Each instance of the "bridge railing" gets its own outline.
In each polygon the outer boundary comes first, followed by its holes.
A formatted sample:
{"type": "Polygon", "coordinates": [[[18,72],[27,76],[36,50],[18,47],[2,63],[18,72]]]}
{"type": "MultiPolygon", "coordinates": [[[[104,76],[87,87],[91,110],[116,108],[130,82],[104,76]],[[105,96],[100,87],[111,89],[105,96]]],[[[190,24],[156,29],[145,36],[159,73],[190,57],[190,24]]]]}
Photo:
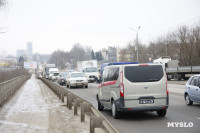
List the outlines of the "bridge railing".
{"type": "Polygon", "coordinates": [[[21,85],[29,78],[31,77],[25,76],[20,76],[15,78],[14,78],[10,80],[0,83],[0,108],[12,94],[14,94],[15,91],[20,88],[21,85]]]}

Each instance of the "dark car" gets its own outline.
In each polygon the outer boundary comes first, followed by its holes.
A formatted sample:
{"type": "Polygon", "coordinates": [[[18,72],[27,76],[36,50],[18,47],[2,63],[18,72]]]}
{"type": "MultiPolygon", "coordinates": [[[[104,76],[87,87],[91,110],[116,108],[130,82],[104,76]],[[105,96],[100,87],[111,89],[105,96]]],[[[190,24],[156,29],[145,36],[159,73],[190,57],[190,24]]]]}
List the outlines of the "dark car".
{"type": "Polygon", "coordinates": [[[57,82],[61,85],[67,84],[66,83],[66,77],[68,74],[68,72],[60,72],[60,74],[59,74],[57,82]]]}
{"type": "Polygon", "coordinates": [[[187,82],[185,86],[186,86],[186,89],[184,95],[185,101],[187,105],[192,105],[194,101],[195,102],[200,103],[200,75],[195,75],[191,77],[190,78],[187,82]]]}

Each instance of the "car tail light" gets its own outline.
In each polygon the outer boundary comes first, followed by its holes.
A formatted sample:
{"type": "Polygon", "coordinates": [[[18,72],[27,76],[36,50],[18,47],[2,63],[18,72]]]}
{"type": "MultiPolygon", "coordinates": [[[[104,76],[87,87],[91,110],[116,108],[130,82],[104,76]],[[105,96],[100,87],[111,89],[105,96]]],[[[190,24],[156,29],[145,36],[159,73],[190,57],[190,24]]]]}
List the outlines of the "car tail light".
{"type": "Polygon", "coordinates": [[[120,75],[120,94],[123,98],[124,96],[124,90],[123,77],[123,72],[121,72],[120,75]]]}

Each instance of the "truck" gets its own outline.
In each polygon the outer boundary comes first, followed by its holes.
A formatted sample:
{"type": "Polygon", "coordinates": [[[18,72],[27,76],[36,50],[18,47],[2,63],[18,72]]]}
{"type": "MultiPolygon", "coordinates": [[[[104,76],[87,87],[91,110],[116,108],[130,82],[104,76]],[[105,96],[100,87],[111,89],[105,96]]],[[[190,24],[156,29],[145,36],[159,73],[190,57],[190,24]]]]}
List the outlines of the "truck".
{"type": "Polygon", "coordinates": [[[168,81],[169,80],[173,79],[176,80],[180,80],[182,79],[187,80],[189,79],[188,75],[199,74],[200,74],[200,66],[179,66],[179,61],[177,60],[173,60],[169,57],[168,57],[164,56],[166,57],[161,57],[153,61],[153,63],[158,64],[163,64],[163,66],[165,69],[168,81]]]}
{"type": "Polygon", "coordinates": [[[97,66],[97,60],[90,60],[88,61],[81,61],[77,62],[77,69],[79,72],[83,72],[86,76],[89,82],[91,82],[95,81],[95,78],[99,76],[99,74],[97,66]]]}
{"type": "Polygon", "coordinates": [[[52,68],[56,68],[56,65],[54,64],[46,64],[44,65],[43,66],[43,77],[46,77],[44,78],[49,79],[49,69],[52,68]]]}

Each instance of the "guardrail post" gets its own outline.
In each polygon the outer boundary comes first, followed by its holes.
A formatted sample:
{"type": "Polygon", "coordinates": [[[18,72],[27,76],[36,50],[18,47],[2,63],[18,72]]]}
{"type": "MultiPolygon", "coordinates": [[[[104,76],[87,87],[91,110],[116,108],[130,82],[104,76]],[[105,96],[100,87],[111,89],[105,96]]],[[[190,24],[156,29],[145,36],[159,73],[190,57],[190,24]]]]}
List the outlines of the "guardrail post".
{"type": "Polygon", "coordinates": [[[78,107],[80,107],[80,103],[83,101],[79,98],[75,98],[77,99],[74,99],[74,115],[78,115],[78,107]]]}
{"type": "Polygon", "coordinates": [[[72,99],[73,97],[71,93],[68,93],[67,98],[67,106],[71,111],[72,107],[72,99]]]}
{"type": "Polygon", "coordinates": [[[61,94],[61,100],[63,104],[64,102],[64,94],[61,94]]]}
{"type": "Polygon", "coordinates": [[[102,128],[102,121],[103,121],[101,117],[93,116],[91,116],[90,119],[90,133],[95,133],[95,128],[102,128]]]}
{"type": "Polygon", "coordinates": [[[91,104],[84,102],[82,103],[81,104],[81,122],[84,122],[85,120],[85,113],[90,112],[91,112],[91,104]]]}

